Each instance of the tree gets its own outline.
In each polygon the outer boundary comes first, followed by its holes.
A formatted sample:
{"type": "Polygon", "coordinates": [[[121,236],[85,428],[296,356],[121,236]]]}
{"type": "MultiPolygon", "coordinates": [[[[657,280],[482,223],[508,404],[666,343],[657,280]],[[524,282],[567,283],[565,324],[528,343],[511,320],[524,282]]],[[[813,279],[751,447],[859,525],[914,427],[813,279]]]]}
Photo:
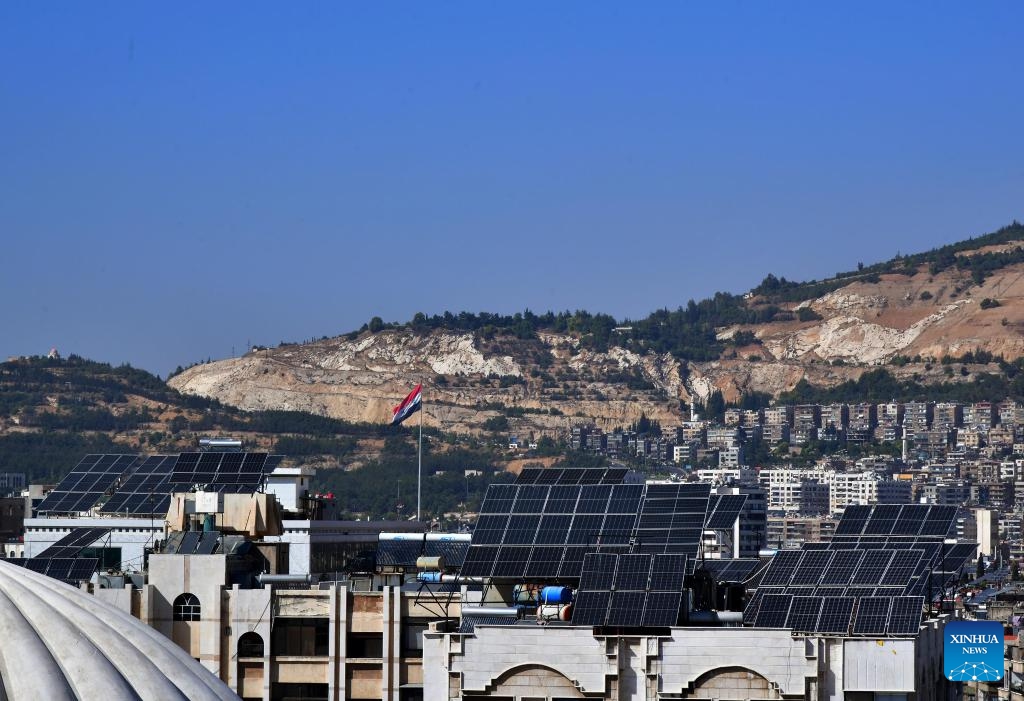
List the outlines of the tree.
{"type": "Polygon", "coordinates": [[[1013,581],[1020,581],[1021,577],[1020,576],[1019,564],[1017,560],[1012,560],[1010,566],[1010,579],[1013,581]]]}
{"type": "Polygon", "coordinates": [[[979,578],[983,577],[986,571],[983,556],[979,554],[977,564],[976,577],[979,578]]]}
{"type": "Polygon", "coordinates": [[[382,319],[378,316],[374,316],[369,323],[369,330],[374,333],[378,332],[383,329],[384,323],[382,319]]]}

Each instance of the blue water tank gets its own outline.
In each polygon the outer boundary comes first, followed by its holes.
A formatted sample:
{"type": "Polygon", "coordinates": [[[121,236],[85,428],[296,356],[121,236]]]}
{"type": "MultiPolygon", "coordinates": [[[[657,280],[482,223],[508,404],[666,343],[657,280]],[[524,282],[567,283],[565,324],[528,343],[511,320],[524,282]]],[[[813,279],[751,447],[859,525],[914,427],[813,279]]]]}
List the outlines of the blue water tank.
{"type": "Polygon", "coordinates": [[[569,604],[573,600],[571,588],[558,586],[548,586],[541,589],[540,604],[569,604]]]}

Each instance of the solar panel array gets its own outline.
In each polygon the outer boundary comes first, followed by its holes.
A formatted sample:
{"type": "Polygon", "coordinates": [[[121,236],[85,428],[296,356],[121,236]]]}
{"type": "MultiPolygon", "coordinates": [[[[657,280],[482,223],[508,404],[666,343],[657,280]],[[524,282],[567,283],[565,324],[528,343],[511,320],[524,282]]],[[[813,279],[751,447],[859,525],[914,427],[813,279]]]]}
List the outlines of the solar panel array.
{"type": "Polygon", "coordinates": [[[107,536],[113,529],[104,527],[82,527],[73,529],[70,533],[55,542],[33,558],[37,560],[75,558],[85,549],[91,546],[97,541],[107,536]]]}
{"type": "Polygon", "coordinates": [[[99,558],[47,558],[43,559],[35,558],[10,558],[3,561],[13,565],[19,566],[64,582],[76,586],[82,581],[88,581],[97,570],[99,558]]]}
{"type": "Polygon", "coordinates": [[[589,484],[621,484],[628,473],[628,469],[612,467],[604,468],[552,468],[524,467],[515,480],[515,484],[544,484],[551,485],[555,484],[564,485],[589,484]]]}
{"type": "Polygon", "coordinates": [[[36,513],[53,515],[60,514],[73,514],[89,511],[103,496],[115,481],[140,461],[140,457],[136,455],[106,454],[91,454],[84,457],[58,484],[39,505],[36,513]]]}
{"type": "Polygon", "coordinates": [[[146,516],[166,514],[169,507],[171,489],[170,484],[171,470],[178,456],[154,455],[146,458],[131,475],[125,479],[99,511],[101,513],[146,516]]]}
{"type": "Polygon", "coordinates": [[[738,559],[711,559],[703,561],[698,568],[710,572],[718,582],[744,582],[762,565],[761,560],[756,558],[742,558],[738,559]]]}
{"type": "Polygon", "coordinates": [[[668,627],[676,625],[679,619],[684,580],[687,569],[687,557],[681,554],[630,554],[588,553],[584,559],[578,592],[573,606],[572,621],[573,625],[628,627],[668,627]]]}
{"type": "Polygon", "coordinates": [[[758,608],[752,622],[756,627],[785,628],[800,633],[811,633],[831,635],[859,635],[879,637],[913,636],[917,634],[921,625],[924,602],[923,596],[898,596],[894,597],[874,596],[857,597],[851,596],[813,596],[773,593],[762,593],[758,608]]]}
{"type": "Polygon", "coordinates": [[[737,495],[712,495],[709,502],[707,522],[705,528],[718,530],[731,529],[738,518],[747,498],[745,494],[737,495]]]}
{"type": "Polygon", "coordinates": [[[688,484],[514,484],[510,485],[492,485],[488,488],[462,569],[462,575],[495,578],[573,580],[580,578],[584,558],[587,553],[673,553],[696,557],[707,512],[710,485],[688,484]]]}
{"type": "Polygon", "coordinates": [[[942,505],[908,504],[878,504],[865,506],[850,506],[844,511],[843,516],[836,528],[834,538],[841,539],[852,536],[914,536],[944,538],[950,533],[956,518],[957,507],[942,505]]]}
{"type": "Polygon", "coordinates": [[[882,504],[848,507],[830,543],[807,543],[802,550],[779,551],[762,576],[759,588],[744,610],[744,622],[775,627],[789,627],[795,631],[840,635],[915,635],[919,629],[926,592],[940,589],[974,552],[975,544],[946,545],[943,541],[956,516],[956,508],[947,506],[882,504]]]}
{"type": "Polygon", "coordinates": [[[190,487],[194,485],[201,485],[213,491],[232,493],[241,493],[252,492],[261,485],[267,475],[280,463],[282,456],[270,456],[265,453],[248,453],[206,452],[204,453],[180,453],[172,467],[169,482],[180,487],[190,487]]]}
{"type": "Polygon", "coordinates": [[[176,532],[169,535],[163,551],[164,554],[190,555],[197,554],[214,554],[217,550],[222,534],[218,531],[187,531],[185,532],[176,532]]]}

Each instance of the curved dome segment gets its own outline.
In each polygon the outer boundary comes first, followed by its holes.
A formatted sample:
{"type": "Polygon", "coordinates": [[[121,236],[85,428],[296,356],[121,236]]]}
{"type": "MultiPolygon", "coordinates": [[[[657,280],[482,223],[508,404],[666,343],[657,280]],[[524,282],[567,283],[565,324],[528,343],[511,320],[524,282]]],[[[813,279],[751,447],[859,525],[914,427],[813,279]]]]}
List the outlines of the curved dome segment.
{"type": "Polygon", "coordinates": [[[129,615],[75,588],[29,570],[0,561],[0,635],[5,642],[0,648],[0,697],[63,699],[182,699],[222,701],[239,699],[228,687],[171,641],[129,615]]]}

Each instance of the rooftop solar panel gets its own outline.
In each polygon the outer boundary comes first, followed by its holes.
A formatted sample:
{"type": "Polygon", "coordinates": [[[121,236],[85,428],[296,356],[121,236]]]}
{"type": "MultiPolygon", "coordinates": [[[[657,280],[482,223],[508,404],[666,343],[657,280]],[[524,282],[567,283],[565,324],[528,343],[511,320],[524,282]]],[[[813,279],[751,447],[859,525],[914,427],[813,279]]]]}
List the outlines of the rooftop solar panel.
{"type": "Polygon", "coordinates": [[[731,529],[735,523],[747,499],[747,495],[742,494],[738,495],[719,495],[713,510],[708,507],[709,515],[707,520],[706,529],[731,529]]]}
{"type": "Polygon", "coordinates": [[[107,527],[81,527],[72,529],[70,533],[60,539],[35,556],[35,559],[41,559],[60,558],[64,559],[77,557],[81,551],[109,535],[112,529],[107,527]]]}
{"type": "Polygon", "coordinates": [[[863,597],[858,600],[856,616],[852,631],[854,635],[884,636],[886,632],[886,627],[892,600],[890,597],[863,597]]]}
{"type": "Polygon", "coordinates": [[[793,599],[792,595],[769,594],[762,597],[756,615],[754,623],[755,627],[764,628],[784,628],[793,599]]]}
{"type": "Polygon", "coordinates": [[[821,609],[823,600],[814,596],[794,596],[786,620],[782,626],[800,632],[810,632],[816,630],[816,625],[821,609]]]}
{"type": "Polygon", "coordinates": [[[924,598],[919,596],[902,596],[893,598],[889,621],[887,629],[887,636],[899,636],[916,635],[920,629],[924,602],[924,598]]]}
{"type": "Polygon", "coordinates": [[[840,521],[836,528],[835,533],[836,536],[847,535],[860,535],[862,532],[871,512],[871,506],[855,505],[846,508],[840,521]]]}
{"type": "Polygon", "coordinates": [[[848,635],[851,624],[855,600],[851,597],[826,597],[822,602],[821,614],[814,632],[838,635],[848,635]]]}
{"type": "Polygon", "coordinates": [[[119,478],[142,459],[136,455],[118,455],[88,455],[75,466],[42,501],[37,509],[39,514],[70,514],[88,511],[97,503],[119,478]]]}
{"type": "Polygon", "coordinates": [[[573,625],[594,626],[603,626],[607,618],[609,604],[611,599],[611,591],[581,591],[577,596],[573,605],[572,620],[573,625]]]}
{"type": "Polygon", "coordinates": [[[761,580],[761,586],[784,586],[788,585],[797,566],[804,554],[801,550],[784,550],[776,553],[761,580]]]}
{"type": "Polygon", "coordinates": [[[607,626],[638,627],[642,625],[646,595],[645,591],[627,591],[619,590],[613,592],[606,622],[607,626]]]}
{"type": "Polygon", "coordinates": [[[678,622],[682,599],[682,591],[652,591],[647,594],[642,621],[642,626],[651,626],[668,627],[675,626],[678,622]]]}

